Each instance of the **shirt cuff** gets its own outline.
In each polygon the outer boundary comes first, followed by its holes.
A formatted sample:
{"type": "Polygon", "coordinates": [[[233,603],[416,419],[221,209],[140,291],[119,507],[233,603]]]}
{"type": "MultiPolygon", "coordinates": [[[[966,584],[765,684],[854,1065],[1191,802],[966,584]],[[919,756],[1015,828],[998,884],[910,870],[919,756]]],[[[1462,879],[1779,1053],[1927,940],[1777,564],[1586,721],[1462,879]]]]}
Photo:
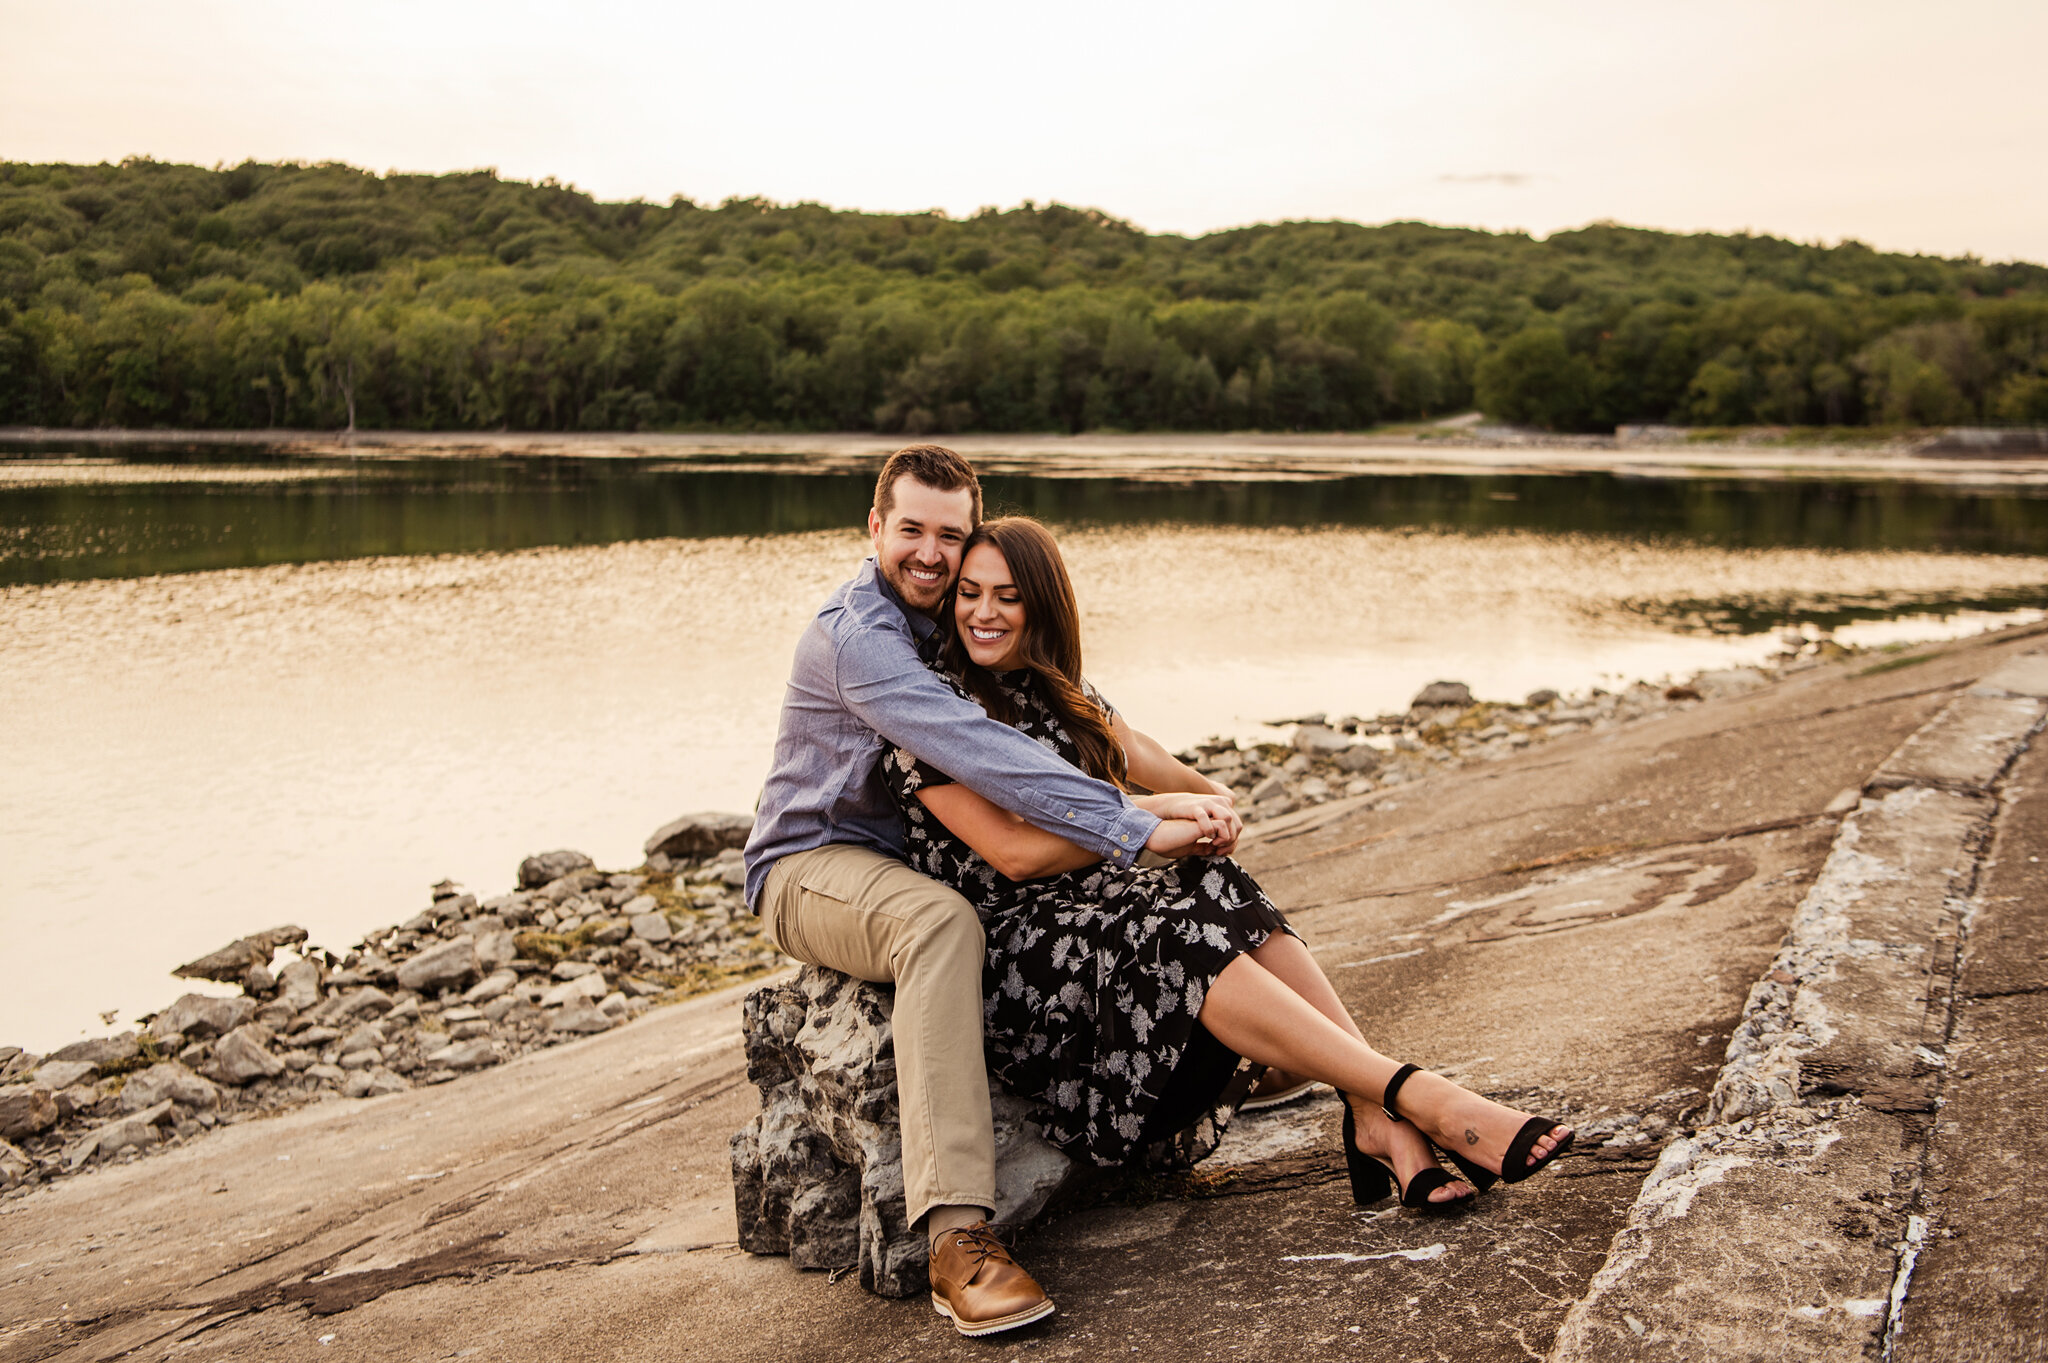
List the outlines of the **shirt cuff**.
{"type": "Polygon", "coordinates": [[[1109,860],[1120,868],[1129,868],[1135,865],[1148,840],[1162,821],[1151,813],[1135,806],[1128,806],[1112,827],[1109,836],[1111,847],[1109,860]]]}

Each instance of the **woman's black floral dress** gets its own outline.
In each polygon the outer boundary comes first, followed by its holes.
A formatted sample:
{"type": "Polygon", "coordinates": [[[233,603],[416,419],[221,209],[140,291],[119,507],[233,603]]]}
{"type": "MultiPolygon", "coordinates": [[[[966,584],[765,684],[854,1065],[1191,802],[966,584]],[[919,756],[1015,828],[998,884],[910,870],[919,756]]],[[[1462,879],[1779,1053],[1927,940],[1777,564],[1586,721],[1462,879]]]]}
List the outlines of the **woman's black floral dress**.
{"type": "MultiPolygon", "coordinates": [[[[985,1043],[991,1071],[1008,1091],[1051,1107],[1046,1134],[1056,1145],[1104,1165],[1190,1162],[1207,1154],[1263,1067],[1245,1067],[1196,1020],[1208,988],[1229,962],[1289,925],[1248,874],[1230,858],[1190,857],[1152,869],[1120,869],[1106,863],[1020,884],[1001,875],[922,806],[914,792],[952,779],[901,748],[883,754],[881,770],[907,821],[907,862],[914,868],[959,890],[979,910],[988,938],[984,981],[985,1043]]],[[[1028,670],[997,675],[1021,716],[1015,727],[1072,763],[1079,752],[1028,670]]]]}

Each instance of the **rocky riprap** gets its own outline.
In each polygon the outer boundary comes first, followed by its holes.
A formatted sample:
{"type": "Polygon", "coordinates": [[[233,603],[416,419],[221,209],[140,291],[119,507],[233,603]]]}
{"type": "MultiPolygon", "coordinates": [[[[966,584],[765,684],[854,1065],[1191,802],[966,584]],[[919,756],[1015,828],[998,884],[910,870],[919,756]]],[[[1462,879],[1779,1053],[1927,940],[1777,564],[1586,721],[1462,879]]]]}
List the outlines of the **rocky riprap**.
{"type": "Polygon", "coordinates": [[[1816,645],[1800,636],[1785,636],[1785,650],[1770,668],[1749,667],[1703,672],[1680,684],[1660,685],[1639,682],[1617,694],[1601,690],[1568,697],[1549,690],[1534,692],[1519,704],[1477,700],[1463,682],[1440,681],[1423,688],[1406,711],[1367,719],[1351,716],[1331,720],[1325,713],[1269,722],[1274,727],[1293,727],[1289,741],[1240,746],[1234,738],[1216,738],[1179,753],[1178,758],[1233,789],[1245,822],[1256,823],[1334,800],[1392,790],[1435,772],[1469,762],[1501,760],[1529,746],[1580,733],[1608,731],[1621,724],[1761,687],[1780,674],[1845,651],[1832,644],[1816,645]]]}
{"type": "Polygon", "coordinates": [[[399,925],[374,931],[341,956],[306,944],[306,931],[290,925],[250,935],[174,971],[177,976],[240,986],[239,996],[185,995],[128,1033],[80,1041],[43,1056],[0,1046],[0,1190],[42,1182],[102,1161],[131,1159],[220,1125],[320,1100],[366,1097],[439,1082],[566,1039],[607,1030],[658,1003],[763,973],[783,962],[743,904],[740,850],[752,821],[736,814],[702,814],[677,819],[647,840],[645,864],[632,872],[605,872],[577,851],[530,856],[518,866],[518,889],[481,902],[448,881],[434,886],[428,907],[399,925]]]}

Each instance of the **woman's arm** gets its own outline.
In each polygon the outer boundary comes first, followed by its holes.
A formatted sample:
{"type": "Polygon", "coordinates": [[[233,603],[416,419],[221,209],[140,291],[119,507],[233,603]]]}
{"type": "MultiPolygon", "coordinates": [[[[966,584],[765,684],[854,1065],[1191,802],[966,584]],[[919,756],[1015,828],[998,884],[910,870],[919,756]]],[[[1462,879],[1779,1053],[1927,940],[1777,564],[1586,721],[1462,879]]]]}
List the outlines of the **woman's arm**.
{"type": "Polygon", "coordinates": [[[1124,749],[1132,782],[1155,792],[1184,792],[1235,799],[1231,789],[1197,772],[1172,756],[1156,740],[1128,726],[1120,714],[1113,714],[1110,719],[1117,738],[1124,749]]]}
{"type": "MultiPolygon", "coordinates": [[[[1104,860],[1098,854],[1026,822],[962,785],[948,784],[917,789],[916,798],[956,836],[963,840],[999,873],[1017,882],[1082,868],[1104,860]]],[[[1196,851],[1200,831],[1192,820],[1165,820],[1147,844],[1164,855],[1177,856],[1196,851]]]]}

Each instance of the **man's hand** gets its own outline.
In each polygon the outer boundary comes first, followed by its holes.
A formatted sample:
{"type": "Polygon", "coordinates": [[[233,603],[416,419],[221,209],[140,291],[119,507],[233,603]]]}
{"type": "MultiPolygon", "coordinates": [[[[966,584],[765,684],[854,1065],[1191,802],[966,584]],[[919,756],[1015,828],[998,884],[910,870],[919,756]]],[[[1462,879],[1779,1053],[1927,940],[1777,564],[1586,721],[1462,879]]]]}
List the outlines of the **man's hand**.
{"type": "MultiPolygon", "coordinates": [[[[1198,831],[1198,837],[1209,844],[1201,851],[1215,855],[1230,855],[1242,833],[1242,821],[1235,811],[1231,797],[1209,794],[1179,793],[1175,792],[1140,797],[1134,802],[1168,822],[1191,822],[1198,831]]],[[[1160,833],[1156,832],[1146,845],[1162,855],[1187,855],[1186,851],[1174,853],[1159,845],[1160,833]]],[[[1167,834],[1166,840],[1170,845],[1177,835],[1167,834]]]]}

